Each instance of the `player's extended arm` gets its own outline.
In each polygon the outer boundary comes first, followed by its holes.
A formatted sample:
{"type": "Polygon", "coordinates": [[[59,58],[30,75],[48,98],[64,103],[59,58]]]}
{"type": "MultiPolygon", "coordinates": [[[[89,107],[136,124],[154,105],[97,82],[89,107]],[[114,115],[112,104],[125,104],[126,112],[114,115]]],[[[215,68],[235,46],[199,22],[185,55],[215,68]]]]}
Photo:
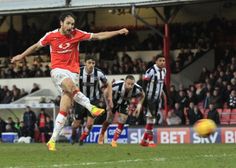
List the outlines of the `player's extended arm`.
{"type": "Polygon", "coordinates": [[[145,97],[145,94],[143,90],[142,93],[141,92],[139,103],[137,105],[135,112],[135,116],[138,117],[141,111],[142,107],[145,97]]]}
{"type": "Polygon", "coordinates": [[[143,90],[140,97],[139,105],[140,103],[142,105],[144,101],[145,97],[145,92],[143,90]]]}
{"type": "Polygon", "coordinates": [[[38,42],[34,44],[28,48],[22,53],[13,57],[11,60],[11,63],[13,63],[17,61],[21,60],[27,56],[32,54],[36,52],[38,50],[44,46],[41,46],[39,42],[38,42]]]}
{"type": "Polygon", "coordinates": [[[92,36],[92,40],[102,40],[111,38],[118,35],[126,35],[130,32],[125,28],[115,31],[110,31],[104,32],[94,33],[92,36]]]}

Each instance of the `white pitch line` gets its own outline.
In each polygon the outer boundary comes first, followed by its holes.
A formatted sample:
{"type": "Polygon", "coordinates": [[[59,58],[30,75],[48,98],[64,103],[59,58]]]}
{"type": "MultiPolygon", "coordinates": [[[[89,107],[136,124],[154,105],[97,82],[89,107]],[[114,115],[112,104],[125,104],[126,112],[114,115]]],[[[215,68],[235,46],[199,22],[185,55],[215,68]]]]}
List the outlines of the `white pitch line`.
{"type": "MultiPolygon", "coordinates": [[[[153,161],[159,162],[160,161],[164,161],[167,159],[165,158],[154,158],[150,159],[135,159],[131,160],[133,159],[125,160],[114,161],[100,162],[86,162],[70,164],[59,164],[47,165],[43,165],[33,166],[33,168],[61,168],[75,166],[81,166],[98,165],[105,165],[119,163],[125,163],[136,162],[153,161]]],[[[17,166],[15,167],[3,167],[6,168],[32,168],[29,166],[17,166]]]]}

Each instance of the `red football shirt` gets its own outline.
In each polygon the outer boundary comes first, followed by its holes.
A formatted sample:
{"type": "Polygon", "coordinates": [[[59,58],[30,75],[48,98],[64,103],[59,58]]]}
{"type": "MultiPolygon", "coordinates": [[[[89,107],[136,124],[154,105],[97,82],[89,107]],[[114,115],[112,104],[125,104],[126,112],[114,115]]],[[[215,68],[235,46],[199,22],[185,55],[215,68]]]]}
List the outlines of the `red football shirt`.
{"type": "Polygon", "coordinates": [[[79,58],[79,42],[82,41],[91,39],[93,33],[89,33],[76,29],[71,32],[71,36],[63,35],[59,32],[59,29],[46,33],[46,35],[40,39],[39,43],[43,46],[50,45],[51,63],[51,67],[52,69],[56,68],[60,68],[68,70],[72,72],[79,73],[80,64],[79,63],[80,59],[79,58]]]}

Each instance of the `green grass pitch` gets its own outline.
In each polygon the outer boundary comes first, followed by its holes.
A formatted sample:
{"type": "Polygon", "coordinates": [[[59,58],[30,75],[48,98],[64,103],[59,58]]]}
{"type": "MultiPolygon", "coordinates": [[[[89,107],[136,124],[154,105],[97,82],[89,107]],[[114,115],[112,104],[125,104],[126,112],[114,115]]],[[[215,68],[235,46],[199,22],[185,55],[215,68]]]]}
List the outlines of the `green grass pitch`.
{"type": "Polygon", "coordinates": [[[80,147],[78,144],[72,145],[65,143],[57,144],[57,152],[51,152],[47,151],[45,144],[6,144],[2,143],[0,146],[0,167],[3,168],[236,168],[236,144],[194,144],[159,145],[155,148],[147,148],[139,146],[140,145],[120,144],[117,148],[113,148],[108,144],[103,145],[91,144],[86,144],[80,147]]]}

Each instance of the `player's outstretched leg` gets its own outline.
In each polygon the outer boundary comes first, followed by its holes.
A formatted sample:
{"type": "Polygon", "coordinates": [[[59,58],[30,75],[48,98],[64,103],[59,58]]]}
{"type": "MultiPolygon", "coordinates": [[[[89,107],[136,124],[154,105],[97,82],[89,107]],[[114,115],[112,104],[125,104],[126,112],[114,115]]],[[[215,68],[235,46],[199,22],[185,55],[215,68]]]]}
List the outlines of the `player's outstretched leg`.
{"type": "Polygon", "coordinates": [[[91,104],[89,98],[84,95],[83,93],[78,90],[74,91],[73,95],[73,99],[78,103],[83,106],[88,110],[89,110],[93,117],[97,117],[101,115],[105,112],[105,109],[99,108],[94,105],[91,104]]]}
{"type": "Polygon", "coordinates": [[[101,115],[105,112],[105,109],[96,107],[97,106],[93,105],[91,111],[91,113],[93,117],[97,117],[101,115]]]}

